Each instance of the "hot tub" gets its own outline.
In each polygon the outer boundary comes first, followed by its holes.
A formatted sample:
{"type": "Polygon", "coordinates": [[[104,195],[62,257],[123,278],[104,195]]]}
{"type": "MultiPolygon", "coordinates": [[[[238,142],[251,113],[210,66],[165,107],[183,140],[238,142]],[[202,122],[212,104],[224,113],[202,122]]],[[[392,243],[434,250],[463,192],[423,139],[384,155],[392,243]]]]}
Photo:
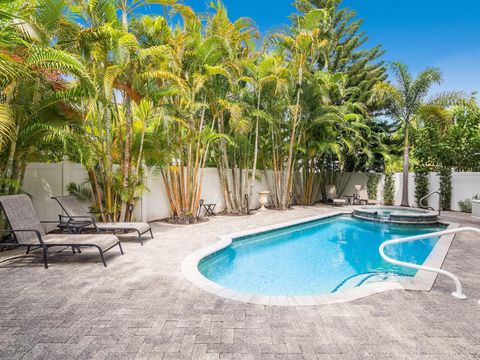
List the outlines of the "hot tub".
{"type": "Polygon", "coordinates": [[[389,206],[363,206],[354,209],[353,216],[361,219],[373,221],[398,223],[401,224],[433,224],[438,222],[438,212],[425,209],[389,206]]]}

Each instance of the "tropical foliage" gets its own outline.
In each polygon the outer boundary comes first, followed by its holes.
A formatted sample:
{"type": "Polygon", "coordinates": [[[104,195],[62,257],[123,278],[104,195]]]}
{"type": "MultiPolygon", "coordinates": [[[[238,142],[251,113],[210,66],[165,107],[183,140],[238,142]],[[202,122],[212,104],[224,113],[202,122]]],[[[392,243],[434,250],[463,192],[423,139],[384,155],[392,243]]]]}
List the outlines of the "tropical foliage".
{"type": "Polygon", "coordinates": [[[390,172],[386,172],[388,173],[385,173],[384,184],[384,204],[387,205],[394,205],[394,201],[395,193],[394,195],[395,187],[394,174],[390,172]]]}
{"type": "Polygon", "coordinates": [[[375,200],[377,199],[377,195],[378,187],[380,180],[380,174],[372,173],[368,173],[367,187],[367,191],[369,198],[370,199],[375,200]]]}
{"type": "Polygon", "coordinates": [[[440,192],[442,195],[441,201],[441,205],[443,210],[451,210],[452,186],[452,169],[443,167],[440,170],[438,174],[440,179],[440,192]]]}
{"type": "Polygon", "coordinates": [[[428,168],[420,166],[416,166],[415,169],[414,181],[415,183],[415,196],[416,204],[420,207],[420,200],[424,197],[429,194],[429,177],[428,179],[429,172],[428,168]]]}
{"type": "Polygon", "coordinates": [[[409,71],[408,67],[404,64],[396,62],[391,67],[396,84],[383,82],[375,85],[372,98],[372,102],[383,108],[382,112],[392,118],[395,122],[397,126],[397,131],[403,142],[402,197],[401,206],[409,206],[408,193],[408,178],[410,167],[411,133],[414,128],[422,126],[424,120],[443,122],[448,114],[448,107],[461,103],[463,98],[461,93],[453,92],[443,93],[426,100],[433,85],[442,83],[442,75],[440,70],[435,68],[428,68],[421,72],[414,78],[409,71]]]}
{"type": "Polygon", "coordinates": [[[420,164],[427,167],[432,171],[436,171],[443,167],[453,169],[456,171],[480,171],[480,108],[473,98],[461,106],[452,107],[444,111],[440,121],[436,118],[426,117],[423,121],[423,126],[414,132],[414,158],[420,164]]]}
{"type": "MultiPolygon", "coordinates": [[[[406,170],[411,145],[410,133],[416,124],[429,126],[415,133],[419,156],[430,162],[435,161],[422,154],[420,144],[437,131],[433,119],[461,118],[461,112],[455,113],[445,107],[458,100],[458,94],[444,94],[430,101],[423,101],[430,87],[442,78],[436,69],[427,69],[414,80],[404,65],[396,64],[392,67],[399,86],[388,83],[380,46],[369,48],[365,45],[367,38],[354,11],[344,8],[339,0],[297,0],[296,11],[286,29],[262,37],[251,19],[243,18],[232,21],[221,1],[213,3],[205,14],[197,14],[188,6],[172,0],[143,1],[131,0],[0,0],[0,186],[3,193],[20,192],[27,163],[34,161],[57,161],[67,158],[86,167],[92,205],[107,221],[129,220],[129,208],[145,189],[146,167],[152,167],[162,175],[173,217],[179,221],[190,221],[198,213],[205,167],[218,168],[227,214],[247,214],[256,181],[262,176],[267,180],[273,206],[284,209],[294,201],[308,206],[325,197],[325,185],[336,182],[339,172],[384,170],[384,162],[398,151],[399,139],[403,140],[406,170]],[[148,4],[154,2],[165,9],[162,13],[148,14],[148,4]],[[377,114],[389,114],[395,123],[377,120],[377,114]]],[[[471,130],[471,116],[449,127],[452,140],[471,130]]],[[[85,194],[83,185],[68,187],[73,194],[85,194]]]]}
{"type": "Polygon", "coordinates": [[[414,149],[413,153],[415,162],[426,171],[437,172],[440,178],[440,190],[442,194],[442,208],[446,210],[451,208],[452,189],[451,178],[453,171],[479,171],[480,137],[480,110],[474,98],[469,100],[460,105],[443,110],[435,116],[427,116],[423,118],[422,127],[414,130],[413,137],[414,149]]]}

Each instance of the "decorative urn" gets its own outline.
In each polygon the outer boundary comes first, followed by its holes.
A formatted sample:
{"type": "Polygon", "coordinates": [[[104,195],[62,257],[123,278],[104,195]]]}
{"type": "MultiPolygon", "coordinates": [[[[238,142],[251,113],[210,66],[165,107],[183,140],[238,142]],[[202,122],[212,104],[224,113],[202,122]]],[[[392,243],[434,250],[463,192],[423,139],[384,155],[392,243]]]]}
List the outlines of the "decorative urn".
{"type": "Polygon", "coordinates": [[[268,195],[271,193],[268,191],[262,191],[258,192],[259,196],[259,200],[260,206],[261,206],[259,210],[262,211],[264,211],[268,209],[264,206],[266,206],[268,202],[268,195]]]}

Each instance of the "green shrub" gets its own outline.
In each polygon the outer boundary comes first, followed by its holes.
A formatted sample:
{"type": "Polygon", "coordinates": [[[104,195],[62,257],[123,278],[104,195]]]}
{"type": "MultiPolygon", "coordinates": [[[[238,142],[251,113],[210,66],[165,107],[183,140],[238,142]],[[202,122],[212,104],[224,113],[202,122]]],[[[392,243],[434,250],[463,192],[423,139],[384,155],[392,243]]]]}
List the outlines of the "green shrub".
{"type": "Polygon", "coordinates": [[[415,172],[415,178],[414,176],[415,186],[415,196],[416,202],[420,207],[420,201],[424,196],[428,195],[429,189],[428,170],[424,168],[417,168],[415,172]]]}
{"type": "Polygon", "coordinates": [[[451,203],[452,189],[451,180],[452,172],[450,168],[441,168],[438,174],[439,174],[440,178],[440,191],[442,195],[442,209],[445,210],[450,210],[451,208],[451,203]]]}
{"type": "Polygon", "coordinates": [[[459,205],[461,211],[465,213],[471,213],[472,211],[472,202],[470,199],[466,199],[458,202],[458,206],[459,205]]]}
{"type": "MultiPolygon", "coordinates": [[[[461,211],[467,213],[471,213],[472,211],[472,200],[467,198],[467,199],[459,201],[458,204],[460,208],[461,211]]],[[[473,200],[479,200],[480,198],[480,194],[476,194],[473,198],[473,200]]]]}
{"type": "Polygon", "coordinates": [[[393,205],[394,203],[394,197],[395,185],[393,173],[387,173],[385,174],[384,183],[384,201],[385,205],[393,205]]]}
{"type": "Polygon", "coordinates": [[[70,196],[75,196],[78,200],[83,201],[90,201],[93,197],[92,190],[84,184],[77,184],[73,182],[70,182],[67,186],[67,190],[70,196]]]}
{"type": "Polygon", "coordinates": [[[380,180],[380,174],[372,173],[368,173],[367,176],[368,176],[367,187],[367,191],[369,199],[376,200],[377,198],[378,185],[380,180]]]}

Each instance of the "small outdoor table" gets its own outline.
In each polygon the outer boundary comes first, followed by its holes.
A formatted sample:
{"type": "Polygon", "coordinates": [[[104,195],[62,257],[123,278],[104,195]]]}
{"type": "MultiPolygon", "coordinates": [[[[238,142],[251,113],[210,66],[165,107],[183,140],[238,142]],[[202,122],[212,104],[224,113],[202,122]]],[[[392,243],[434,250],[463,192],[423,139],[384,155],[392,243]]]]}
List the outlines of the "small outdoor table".
{"type": "Polygon", "coordinates": [[[209,204],[204,204],[206,203],[202,204],[202,205],[205,211],[205,215],[208,216],[215,216],[214,210],[216,206],[216,204],[215,203],[209,204]]]}
{"type": "Polygon", "coordinates": [[[95,223],[92,221],[61,221],[57,226],[62,232],[64,231],[68,231],[69,233],[78,234],[86,227],[90,225],[93,225],[95,223]]]}
{"type": "Polygon", "coordinates": [[[354,203],[355,197],[356,199],[355,195],[347,195],[343,196],[347,199],[348,204],[353,205],[354,203]]]}

